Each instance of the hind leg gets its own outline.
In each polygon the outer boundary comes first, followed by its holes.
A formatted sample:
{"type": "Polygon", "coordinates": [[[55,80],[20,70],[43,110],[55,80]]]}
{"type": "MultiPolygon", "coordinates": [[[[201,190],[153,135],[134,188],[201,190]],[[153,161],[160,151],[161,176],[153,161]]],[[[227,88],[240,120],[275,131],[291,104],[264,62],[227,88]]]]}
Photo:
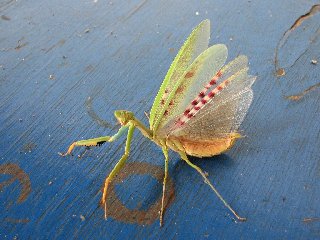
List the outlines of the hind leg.
{"type": "Polygon", "coordinates": [[[179,152],[180,155],[183,160],[190,166],[200,173],[200,174],[203,178],[206,184],[208,184],[210,187],[215,193],[218,197],[223,203],[233,214],[239,221],[246,221],[246,218],[240,217],[232,208],[226,201],[212,184],[209,180],[204,172],[199,167],[192,163],[191,163],[186,154],[187,153],[181,152],[179,152]]]}

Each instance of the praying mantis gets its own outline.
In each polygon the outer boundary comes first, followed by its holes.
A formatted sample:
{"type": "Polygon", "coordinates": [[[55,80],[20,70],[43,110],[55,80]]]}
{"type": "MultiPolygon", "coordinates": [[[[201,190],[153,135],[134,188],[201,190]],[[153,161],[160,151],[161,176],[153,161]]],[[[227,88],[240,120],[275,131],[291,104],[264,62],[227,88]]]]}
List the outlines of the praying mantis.
{"type": "Polygon", "coordinates": [[[131,111],[119,110],[114,112],[115,117],[122,126],[114,136],[105,136],[73,142],[62,156],[71,155],[75,146],[96,146],[108,142],[113,142],[127,132],[127,136],[124,153],[116,165],[105,180],[101,202],[104,206],[105,218],[107,211],[106,201],[108,192],[108,187],[117,174],[125,164],[129,156],[134,130],[139,129],[142,135],[152,141],[161,148],[164,156],[164,172],[162,198],[162,206],[160,212],[160,226],[163,226],[164,205],[169,158],[168,151],[172,150],[178,153],[183,161],[198,172],[223,203],[240,222],[247,219],[239,216],[220,194],[209,180],[205,172],[189,160],[188,155],[198,157],[208,157],[220,154],[230,149],[241,136],[237,131],[245,116],[251,104],[253,97],[252,84],[257,80],[255,76],[248,75],[248,60],[246,56],[241,55],[225,65],[227,57],[227,47],[223,44],[218,44],[208,47],[210,35],[210,20],[204,20],[193,30],[181,48],[173,61],[157,94],[150,112],[149,123],[149,128],[137,119],[131,111]]]}

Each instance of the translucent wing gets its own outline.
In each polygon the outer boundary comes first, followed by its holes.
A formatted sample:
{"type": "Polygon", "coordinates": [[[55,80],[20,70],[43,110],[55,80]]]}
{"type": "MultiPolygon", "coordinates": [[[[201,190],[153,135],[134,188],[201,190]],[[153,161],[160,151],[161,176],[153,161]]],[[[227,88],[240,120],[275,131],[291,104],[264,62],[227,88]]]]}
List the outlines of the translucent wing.
{"type": "Polygon", "coordinates": [[[149,121],[151,129],[154,129],[154,122],[160,117],[159,113],[162,111],[165,100],[166,101],[167,97],[172,91],[177,80],[179,79],[194,60],[202,52],[208,48],[208,46],[210,35],[210,20],[204,20],[193,30],[184,44],[179,51],[177,55],[171,65],[155,99],[152,108],[150,112],[150,117],[149,121]]]}
{"type": "MultiPolygon", "coordinates": [[[[223,67],[219,71],[219,77],[217,77],[217,74],[214,76],[201,92],[201,94],[196,95],[192,102],[185,109],[181,107],[178,115],[172,119],[165,125],[160,129],[158,134],[162,136],[176,135],[180,135],[180,130],[187,128],[189,124],[190,124],[198,118],[200,114],[204,114],[208,109],[214,108],[221,104],[229,99],[231,99],[245,88],[248,87],[247,82],[245,81],[248,77],[247,73],[248,69],[247,65],[248,61],[246,56],[241,55],[223,67]],[[214,80],[215,84],[210,84],[214,80]]],[[[180,106],[184,106],[181,103],[180,106]]]]}
{"type": "Polygon", "coordinates": [[[226,60],[227,56],[227,49],[225,45],[221,44],[216,45],[212,46],[198,56],[181,77],[176,83],[172,91],[168,96],[164,103],[163,109],[159,112],[159,118],[155,121],[154,126],[154,130],[160,129],[159,131],[169,122],[173,119],[193,101],[195,95],[204,94],[202,90],[208,86],[208,89],[211,85],[215,85],[219,78],[216,74],[221,68],[224,64],[226,60]],[[212,81],[209,82],[207,81],[213,77],[212,81]]]}
{"type": "MultiPolygon", "coordinates": [[[[251,88],[245,88],[240,92],[227,100],[222,102],[215,107],[213,102],[205,106],[194,119],[189,121],[184,128],[182,128],[177,131],[172,133],[172,135],[182,137],[183,135],[186,139],[201,140],[209,140],[223,138],[230,136],[232,133],[236,132],[238,128],[242,122],[251,104],[253,98],[253,94],[251,88]]],[[[256,79],[255,78],[248,79],[252,82],[256,79]]]]}

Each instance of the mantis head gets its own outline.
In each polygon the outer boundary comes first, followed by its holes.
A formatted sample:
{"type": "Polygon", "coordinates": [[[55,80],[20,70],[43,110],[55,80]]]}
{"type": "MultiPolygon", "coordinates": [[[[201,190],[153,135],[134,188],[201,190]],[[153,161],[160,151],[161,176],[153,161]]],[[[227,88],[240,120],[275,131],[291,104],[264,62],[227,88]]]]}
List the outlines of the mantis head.
{"type": "Polygon", "coordinates": [[[114,113],[115,116],[120,123],[122,125],[126,125],[129,121],[134,119],[134,114],[132,112],[124,110],[116,110],[114,113]]]}

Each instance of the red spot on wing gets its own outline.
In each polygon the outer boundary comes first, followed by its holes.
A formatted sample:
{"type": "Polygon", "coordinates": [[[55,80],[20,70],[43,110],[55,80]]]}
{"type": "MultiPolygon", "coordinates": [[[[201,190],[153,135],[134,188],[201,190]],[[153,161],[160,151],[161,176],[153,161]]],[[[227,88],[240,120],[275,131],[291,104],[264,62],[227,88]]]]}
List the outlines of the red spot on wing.
{"type": "MultiPolygon", "coordinates": [[[[198,95],[185,110],[182,117],[178,119],[178,120],[177,124],[181,126],[182,125],[186,123],[190,118],[194,117],[197,112],[214,97],[217,92],[221,90],[226,86],[228,82],[226,81],[225,81],[218,86],[213,90],[208,93],[209,89],[213,86],[217,84],[218,79],[222,76],[222,72],[220,69],[211,80],[207,84],[202,91],[200,91],[198,95]]],[[[195,73],[190,71],[186,73],[185,77],[188,78],[193,76],[194,74],[195,73]]]]}
{"type": "Polygon", "coordinates": [[[165,89],[165,90],[166,95],[169,91],[168,89],[165,89]]]}
{"type": "Polygon", "coordinates": [[[206,95],[205,94],[203,91],[199,93],[199,97],[202,98],[206,95]]]}
{"type": "Polygon", "coordinates": [[[188,115],[188,114],[190,111],[190,109],[186,109],[184,112],[184,115],[188,115]]]}
{"type": "Polygon", "coordinates": [[[165,104],[165,100],[163,99],[161,99],[161,104],[164,105],[165,104]]]}
{"type": "Polygon", "coordinates": [[[209,84],[210,86],[216,84],[216,80],[214,79],[212,79],[209,84]]]}
{"type": "Polygon", "coordinates": [[[215,93],[214,92],[210,92],[208,95],[209,99],[210,98],[214,97],[215,93]]]}
{"type": "Polygon", "coordinates": [[[169,115],[168,114],[168,110],[165,110],[164,115],[165,116],[169,115]]]}
{"type": "Polygon", "coordinates": [[[176,123],[176,124],[181,126],[182,125],[186,122],[183,121],[179,118],[176,123]]]}

